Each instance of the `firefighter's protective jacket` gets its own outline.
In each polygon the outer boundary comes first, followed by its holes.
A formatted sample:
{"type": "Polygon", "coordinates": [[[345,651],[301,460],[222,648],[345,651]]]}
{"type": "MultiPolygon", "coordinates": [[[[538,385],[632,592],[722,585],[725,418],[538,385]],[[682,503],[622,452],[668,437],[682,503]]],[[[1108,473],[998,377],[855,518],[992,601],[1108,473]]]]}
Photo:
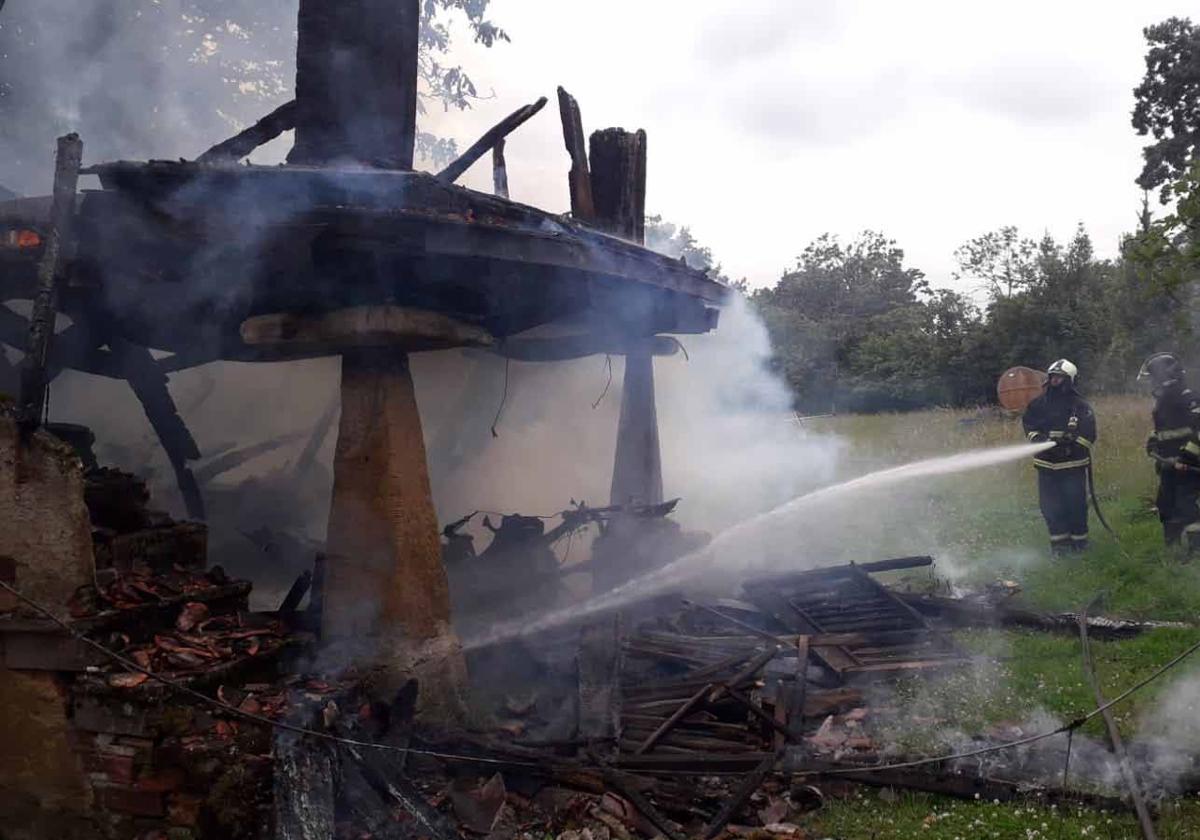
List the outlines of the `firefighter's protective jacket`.
{"type": "Polygon", "coordinates": [[[1161,459],[1176,459],[1193,466],[1200,466],[1200,397],[1187,387],[1177,386],[1166,389],[1157,395],[1153,413],[1154,432],[1150,436],[1146,445],[1146,453],[1161,459]]]}
{"type": "Polygon", "coordinates": [[[1047,388],[1044,393],[1029,404],[1023,418],[1023,425],[1027,438],[1032,442],[1054,441],[1058,445],[1035,455],[1034,465],[1040,470],[1060,470],[1084,467],[1090,464],[1090,455],[1097,438],[1096,420],[1091,407],[1072,386],[1059,389],[1047,388]]]}

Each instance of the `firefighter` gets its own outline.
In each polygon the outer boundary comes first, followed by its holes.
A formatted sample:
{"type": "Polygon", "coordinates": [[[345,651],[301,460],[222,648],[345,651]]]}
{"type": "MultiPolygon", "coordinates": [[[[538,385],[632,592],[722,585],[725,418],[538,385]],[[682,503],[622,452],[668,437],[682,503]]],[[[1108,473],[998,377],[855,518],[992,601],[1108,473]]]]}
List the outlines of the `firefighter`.
{"type": "Polygon", "coordinates": [[[1156,503],[1166,542],[1171,545],[1183,542],[1190,553],[1200,547],[1200,420],[1200,398],[1186,386],[1186,373],[1178,359],[1169,353],[1158,353],[1146,360],[1138,374],[1138,380],[1149,380],[1155,401],[1152,414],[1154,429],[1146,444],[1146,452],[1154,461],[1159,480],[1156,503]]]}
{"type": "Polygon", "coordinates": [[[1088,543],[1087,485],[1091,450],[1096,440],[1096,422],[1092,409],[1076,389],[1077,367],[1067,359],[1059,359],[1049,366],[1043,393],[1029,404],[1023,418],[1024,431],[1031,442],[1055,442],[1055,447],[1037,453],[1033,459],[1037,473],[1040,508],[1049,530],[1052,554],[1058,556],[1071,551],[1083,551],[1088,543]]]}

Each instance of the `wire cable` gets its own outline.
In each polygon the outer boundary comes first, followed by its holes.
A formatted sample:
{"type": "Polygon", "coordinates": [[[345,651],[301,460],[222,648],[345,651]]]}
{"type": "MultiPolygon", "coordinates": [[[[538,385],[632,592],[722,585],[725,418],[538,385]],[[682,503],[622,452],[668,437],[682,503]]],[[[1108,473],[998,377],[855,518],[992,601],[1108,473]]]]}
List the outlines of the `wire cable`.
{"type": "Polygon", "coordinates": [[[0,581],[0,587],[31,608],[57,625],[77,641],[85,644],[131,671],[142,674],[172,690],[248,721],[324,741],[384,751],[420,755],[464,762],[539,767],[542,763],[489,758],[392,745],[343,737],[276,720],[238,708],[148,669],[79,632],[44,606],[28,597],[7,583],[0,581]]]}
{"type": "MultiPolygon", "coordinates": [[[[811,775],[839,775],[910,768],[975,757],[1031,744],[1081,727],[1163,675],[1200,649],[1200,642],[1196,642],[1155,671],[1113,699],[1094,709],[1085,715],[1052,730],[1001,744],[996,744],[964,752],[881,765],[864,765],[826,770],[813,770],[811,775]]],[[[799,770],[801,775],[807,774],[799,770]]]]}

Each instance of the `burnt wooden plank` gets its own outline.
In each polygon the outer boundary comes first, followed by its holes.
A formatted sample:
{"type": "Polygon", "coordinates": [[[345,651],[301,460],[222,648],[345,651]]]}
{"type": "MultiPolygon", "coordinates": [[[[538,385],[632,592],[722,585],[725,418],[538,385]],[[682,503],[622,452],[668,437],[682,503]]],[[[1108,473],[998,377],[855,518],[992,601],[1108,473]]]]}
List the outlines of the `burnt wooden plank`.
{"type": "Polygon", "coordinates": [[[83,144],[78,135],[73,133],[58,138],[52,202],[48,229],[44,233],[45,246],[37,271],[37,284],[29,324],[28,341],[22,348],[26,353],[20,368],[20,420],[25,427],[35,427],[41,424],[46,402],[47,368],[54,336],[57,307],[56,286],[74,246],[75,195],[82,161],[83,144]]]}
{"type": "Polygon", "coordinates": [[[466,151],[436,175],[438,179],[451,183],[458,179],[472,165],[487,152],[492,149],[507,136],[535,115],[547,104],[546,97],[541,97],[536,101],[514,111],[486,132],[466,151]]]}
{"type": "Polygon", "coordinates": [[[631,241],[641,243],[644,239],[647,137],[644,131],[629,132],[619,128],[610,128],[595,132],[590,136],[589,151],[592,193],[595,207],[595,224],[604,230],[631,241]]]}
{"type": "Polygon", "coordinates": [[[224,161],[236,161],[245,157],[259,147],[273,140],[296,126],[297,102],[293,100],[282,105],[249,127],[235,135],[213,146],[198,157],[196,162],[205,163],[212,163],[224,161]]]}
{"type": "Polygon", "coordinates": [[[619,729],[620,615],[615,615],[597,620],[581,629],[578,662],[578,736],[583,739],[598,740],[612,738],[619,729]]]}
{"type": "Polygon", "coordinates": [[[748,803],[751,797],[764,782],[768,774],[772,771],[780,756],[776,753],[763,760],[743,781],[725,803],[715,817],[705,828],[703,834],[704,840],[715,840],[735,814],[748,803]]]}
{"type": "Polygon", "coordinates": [[[591,222],[595,216],[595,208],[592,191],[586,145],[580,109],[576,100],[560,86],[557,90],[564,142],[571,161],[571,167],[568,175],[572,216],[583,222],[591,222]]]}
{"type": "Polygon", "coordinates": [[[505,139],[499,139],[492,149],[493,183],[493,193],[499,197],[509,198],[509,191],[505,153],[505,139]]]}
{"type": "Polygon", "coordinates": [[[288,162],[302,164],[322,164],[341,158],[383,168],[412,169],[417,105],[418,45],[421,0],[302,0],[299,4],[296,85],[296,141],[288,162]]]}
{"type": "Polygon", "coordinates": [[[276,729],[274,737],[274,793],[273,797],[275,840],[332,840],[335,828],[335,793],[338,782],[338,762],[332,749],[328,744],[303,737],[291,732],[276,729]]]}

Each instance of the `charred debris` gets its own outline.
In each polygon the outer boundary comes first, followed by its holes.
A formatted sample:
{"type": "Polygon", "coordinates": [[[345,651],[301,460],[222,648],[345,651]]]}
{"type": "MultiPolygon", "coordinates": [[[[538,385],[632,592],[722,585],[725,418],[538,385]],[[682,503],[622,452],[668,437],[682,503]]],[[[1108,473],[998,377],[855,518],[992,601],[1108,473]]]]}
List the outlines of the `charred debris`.
{"type": "MultiPolygon", "coordinates": [[[[587,526],[599,530],[586,569],[598,593],[703,546],[707,536],[680,529],[664,492],[652,360],[679,351],[677,336],[712,331],[728,289],[701,272],[643,248],[647,135],[610,127],[585,138],[579,103],[558,89],[572,213],[563,217],[509,201],[504,138],[544,108],[545,98],[512,113],[439,174],[414,172],[418,0],[301,0],[295,99],[192,161],[84,164],[83,140],[73,135],[60,139],[53,196],[0,203],[0,294],[33,302],[28,320],[0,307],[0,341],[26,354],[15,373],[0,353],[0,373],[18,398],[0,410],[0,805],[6,836],[157,838],[510,837],[551,833],[567,840],[750,833],[802,836],[792,820],[849,784],[898,786],[995,799],[1030,795],[1122,805],[1058,788],[1040,757],[879,770],[897,757],[873,726],[893,710],[887,685],[900,676],[935,675],[969,663],[945,629],[963,623],[1014,622],[1064,630],[1062,617],[1031,616],[991,604],[902,595],[883,586],[873,574],[929,566],[930,558],[907,558],[744,581],[730,599],[688,603],[669,595],[553,630],[464,651],[459,636],[567,599],[554,543],[587,526]],[[538,365],[605,353],[625,358],[610,496],[604,506],[570,505],[552,529],[540,517],[472,515],[443,527],[434,512],[410,354],[463,346],[538,365]],[[340,412],[326,543],[273,611],[249,610],[250,582],[231,578],[208,553],[203,474],[243,462],[254,452],[202,453],[166,387],[169,374],[217,360],[282,361],[333,355],[341,357],[340,412]],[[189,521],[156,512],[140,478],[96,464],[87,428],[44,424],[47,383],[67,368],[128,382],[167,454],[189,521]],[[294,128],[296,143],[284,167],[241,165],[256,147],[294,128]],[[453,181],[491,151],[495,196],[460,188],[453,181]],[[493,533],[478,553],[465,527],[470,519],[493,533]],[[77,192],[83,174],[99,176],[101,189],[77,192]]],[[[1139,628],[1090,624],[1094,635],[1139,628]]]]}

